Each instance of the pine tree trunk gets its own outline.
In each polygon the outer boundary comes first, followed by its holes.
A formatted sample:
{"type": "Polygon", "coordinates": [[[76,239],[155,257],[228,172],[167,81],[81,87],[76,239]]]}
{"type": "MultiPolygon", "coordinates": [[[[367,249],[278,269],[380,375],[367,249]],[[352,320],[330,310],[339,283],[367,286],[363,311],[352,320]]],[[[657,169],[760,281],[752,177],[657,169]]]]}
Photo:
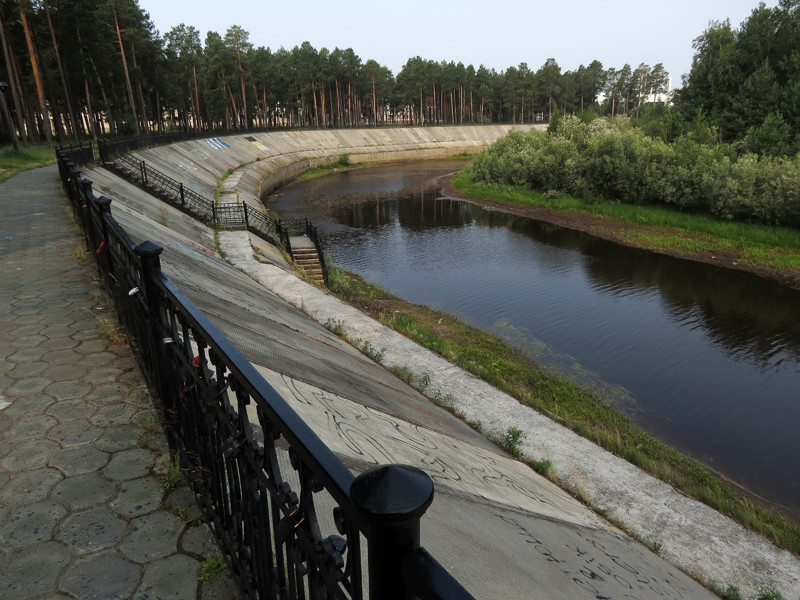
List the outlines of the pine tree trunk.
{"type": "Polygon", "coordinates": [[[26,6],[23,4],[23,0],[19,0],[20,14],[28,48],[39,100],[40,109],[42,117],[42,125],[46,139],[49,144],[53,143],[52,131],[50,125],[50,119],[49,112],[47,108],[43,86],[42,77],[36,57],[36,52],[25,12],[25,8],[30,8],[29,0],[25,0],[26,6]]]}
{"type": "Polygon", "coordinates": [[[116,8],[113,9],[116,30],[123,66],[123,70],[126,83],[129,104],[132,113],[134,129],[136,135],[140,135],[141,131],[139,126],[138,115],[137,117],[133,90],[127,65],[127,61],[121,36],[121,32],[119,26],[117,17],[116,8]]]}
{"type": "Polygon", "coordinates": [[[69,125],[73,133],[77,140],[77,128],[71,100],[71,95],[67,84],[56,38],[47,1],[44,0],[43,4],[45,11],[50,31],[57,65],[65,98],[69,125]]]}
{"type": "Polygon", "coordinates": [[[21,94],[19,88],[19,84],[14,67],[13,55],[6,39],[3,20],[4,16],[0,7],[0,44],[2,44],[3,52],[9,79],[9,83],[12,93],[12,98],[17,118],[19,134],[20,139],[25,144],[28,140],[28,134],[26,130],[23,111],[20,99],[21,94]]]}

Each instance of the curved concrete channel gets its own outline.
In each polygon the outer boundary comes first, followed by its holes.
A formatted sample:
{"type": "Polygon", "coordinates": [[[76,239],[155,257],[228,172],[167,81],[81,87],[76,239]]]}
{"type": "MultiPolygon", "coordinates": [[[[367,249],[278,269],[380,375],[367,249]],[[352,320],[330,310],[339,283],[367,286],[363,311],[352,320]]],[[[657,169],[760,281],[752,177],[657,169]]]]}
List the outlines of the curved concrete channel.
{"type": "MultiPolygon", "coordinates": [[[[147,238],[164,245],[164,270],[234,343],[354,472],[388,462],[413,464],[427,471],[435,481],[437,497],[422,524],[423,543],[476,597],[549,598],[715,598],[697,580],[720,591],[733,584],[746,596],[768,586],[790,600],[800,600],[800,562],[796,557],[584,439],[294,275],[279,253],[243,232],[214,232],[105,170],[96,168],[90,175],[97,191],[113,198],[112,213],[138,242],[147,238]],[[394,365],[431,378],[426,394],[452,395],[455,407],[470,420],[481,420],[484,431],[495,435],[517,426],[527,433],[520,450],[530,458],[551,460],[557,481],[624,526],[646,544],[634,541],[554,484],[501,452],[475,431],[390,374],[394,365]],[[350,339],[359,339],[384,352],[379,366],[323,327],[331,318],[341,322],[350,339]],[[218,258],[217,242],[227,260],[218,258]]],[[[481,149],[512,128],[508,126],[265,133],[187,142],[137,152],[135,156],[210,198],[224,176],[221,191],[258,207],[260,194],[311,166],[330,163],[343,153],[356,163],[448,156],[481,149]]]]}

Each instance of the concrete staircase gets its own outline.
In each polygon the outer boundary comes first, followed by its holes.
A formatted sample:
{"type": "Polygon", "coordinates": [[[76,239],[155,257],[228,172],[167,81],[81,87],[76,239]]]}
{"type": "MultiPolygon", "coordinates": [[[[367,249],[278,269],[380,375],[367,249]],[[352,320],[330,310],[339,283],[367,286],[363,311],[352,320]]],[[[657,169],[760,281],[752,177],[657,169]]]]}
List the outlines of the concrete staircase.
{"type": "Polygon", "coordinates": [[[290,240],[292,248],[292,256],[294,264],[305,272],[314,283],[321,286],[325,285],[322,267],[316,248],[311,240],[304,236],[292,236],[290,240]]]}

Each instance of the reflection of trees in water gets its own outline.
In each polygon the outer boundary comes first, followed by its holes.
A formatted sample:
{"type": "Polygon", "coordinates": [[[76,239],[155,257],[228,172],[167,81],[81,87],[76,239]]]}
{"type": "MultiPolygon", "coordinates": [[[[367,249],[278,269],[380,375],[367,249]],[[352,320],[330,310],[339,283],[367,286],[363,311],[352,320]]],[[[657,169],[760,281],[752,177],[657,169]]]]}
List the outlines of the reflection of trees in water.
{"type": "Polygon", "coordinates": [[[438,190],[423,185],[416,188],[407,188],[399,192],[387,192],[367,194],[341,194],[326,207],[331,220],[338,224],[358,228],[372,228],[398,223],[404,229],[417,231],[433,229],[462,227],[473,222],[468,203],[446,199],[438,199],[438,190]]]}
{"type": "Polygon", "coordinates": [[[584,270],[593,285],[611,295],[626,295],[633,292],[657,291],[673,320],[688,326],[701,326],[714,343],[722,347],[730,357],[740,360],[751,360],[763,370],[775,368],[777,355],[788,354],[800,365],[800,293],[772,281],[749,274],[628,248],[579,232],[505,213],[482,211],[475,219],[492,227],[505,226],[516,232],[525,234],[539,242],[566,249],[578,250],[588,259],[583,262],[584,270]]]}

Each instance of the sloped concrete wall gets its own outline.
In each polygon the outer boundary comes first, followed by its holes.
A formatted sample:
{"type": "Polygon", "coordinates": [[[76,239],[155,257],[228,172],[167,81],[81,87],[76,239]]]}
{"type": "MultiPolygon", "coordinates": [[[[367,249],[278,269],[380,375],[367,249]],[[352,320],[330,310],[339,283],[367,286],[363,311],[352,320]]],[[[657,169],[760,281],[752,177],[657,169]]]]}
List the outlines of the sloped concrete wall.
{"type": "Polygon", "coordinates": [[[218,181],[229,171],[220,191],[227,194],[236,194],[239,200],[258,205],[262,195],[309,168],[333,162],[342,154],[348,154],[352,163],[367,162],[383,162],[443,157],[464,153],[477,153],[513,129],[530,130],[532,125],[490,125],[439,127],[293,131],[245,134],[183,142],[136,152],[137,157],[204,196],[213,197],[218,181]]]}

